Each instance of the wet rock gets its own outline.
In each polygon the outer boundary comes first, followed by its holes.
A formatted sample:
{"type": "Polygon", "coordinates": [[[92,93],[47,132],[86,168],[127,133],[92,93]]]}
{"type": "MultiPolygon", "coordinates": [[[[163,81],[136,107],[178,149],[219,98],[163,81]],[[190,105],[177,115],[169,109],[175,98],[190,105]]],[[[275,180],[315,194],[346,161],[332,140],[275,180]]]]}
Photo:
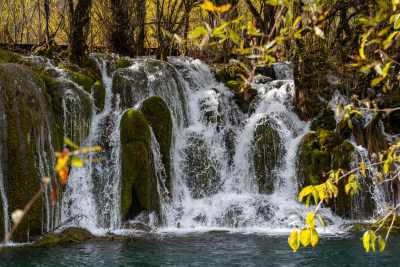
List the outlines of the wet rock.
{"type": "Polygon", "coordinates": [[[255,130],[254,143],[255,147],[254,154],[254,163],[255,173],[259,188],[259,192],[265,194],[271,194],[274,190],[274,185],[277,168],[280,166],[282,157],[285,153],[281,139],[278,130],[279,126],[274,121],[268,117],[265,117],[258,122],[255,130]]]}
{"type": "Polygon", "coordinates": [[[94,237],[88,230],[76,227],[71,227],[64,229],[61,233],[49,234],[46,235],[40,239],[35,242],[34,242],[33,246],[36,247],[50,247],[73,242],[83,242],[94,238],[94,237]]]}
{"type": "Polygon", "coordinates": [[[326,108],[321,114],[321,115],[316,118],[312,123],[311,126],[311,130],[314,131],[325,130],[334,131],[336,127],[336,122],[333,110],[329,108],[326,108]]]}
{"type": "Polygon", "coordinates": [[[269,77],[260,75],[255,75],[252,81],[252,82],[258,84],[266,84],[272,81],[273,81],[273,79],[269,77]]]}

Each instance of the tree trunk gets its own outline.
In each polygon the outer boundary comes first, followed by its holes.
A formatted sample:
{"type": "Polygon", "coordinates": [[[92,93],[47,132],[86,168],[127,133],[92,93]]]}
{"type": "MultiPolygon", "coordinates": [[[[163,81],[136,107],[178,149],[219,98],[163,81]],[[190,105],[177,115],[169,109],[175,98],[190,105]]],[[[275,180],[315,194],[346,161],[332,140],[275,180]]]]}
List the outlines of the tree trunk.
{"type": "Polygon", "coordinates": [[[87,30],[90,23],[90,12],[91,8],[92,0],[79,0],[75,8],[73,6],[73,1],[69,0],[70,25],[69,48],[69,58],[70,60],[79,64],[84,64],[87,58],[87,54],[88,48],[87,43],[87,30]]]}
{"type": "Polygon", "coordinates": [[[137,38],[136,47],[137,51],[137,55],[140,56],[145,54],[144,44],[146,35],[145,36],[145,31],[146,11],[146,1],[141,0],[137,0],[136,6],[137,18],[138,25],[139,31],[137,38]]]}

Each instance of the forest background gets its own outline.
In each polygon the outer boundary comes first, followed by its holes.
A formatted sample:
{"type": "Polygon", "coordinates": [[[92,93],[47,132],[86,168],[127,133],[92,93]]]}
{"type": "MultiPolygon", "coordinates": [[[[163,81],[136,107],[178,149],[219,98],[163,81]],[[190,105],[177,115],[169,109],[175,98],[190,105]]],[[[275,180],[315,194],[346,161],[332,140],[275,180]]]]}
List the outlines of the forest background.
{"type": "MultiPolygon", "coordinates": [[[[247,100],[251,97],[248,86],[258,66],[269,65],[279,59],[292,61],[295,84],[294,107],[296,114],[303,120],[313,120],[325,107],[325,102],[320,99],[329,100],[336,89],[353,101],[344,108],[344,123],[340,126],[343,134],[351,130],[359,143],[368,149],[371,155],[379,155],[377,162],[382,164],[388,181],[398,183],[398,170],[392,163],[399,159],[396,154],[400,144],[391,146],[381,132],[372,130],[379,128],[382,119],[386,132],[399,136],[400,109],[399,77],[400,65],[398,58],[400,18],[398,11],[399,0],[216,0],[210,1],[188,0],[32,0],[0,0],[0,43],[2,48],[17,51],[21,49],[32,54],[43,55],[60,60],[69,60],[84,66],[87,62],[87,55],[91,52],[110,52],[129,57],[155,54],[160,60],[167,60],[167,56],[182,55],[205,59],[209,63],[228,63],[231,58],[239,59],[244,70],[241,76],[243,83],[240,88],[247,100]],[[376,113],[368,133],[358,133],[361,111],[371,109],[376,113]],[[249,48],[242,47],[248,37],[260,36],[261,42],[249,48]],[[257,19],[257,28],[252,22],[257,19]],[[254,68],[249,67],[253,61],[254,68]]],[[[328,180],[322,190],[313,186],[305,196],[314,197],[316,204],[337,194],[328,180]]],[[[357,182],[348,180],[346,193],[357,192],[357,182]]],[[[305,229],[312,239],[314,228],[313,214],[305,229]]],[[[338,170],[331,178],[337,181],[349,175],[338,170]]],[[[298,247],[301,231],[296,231],[292,239],[294,247],[298,247]]],[[[398,196],[394,196],[394,207],[390,214],[398,213],[398,196]]],[[[366,236],[372,240],[370,230],[366,236]]],[[[338,114],[342,110],[338,102],[338,114]]]]}

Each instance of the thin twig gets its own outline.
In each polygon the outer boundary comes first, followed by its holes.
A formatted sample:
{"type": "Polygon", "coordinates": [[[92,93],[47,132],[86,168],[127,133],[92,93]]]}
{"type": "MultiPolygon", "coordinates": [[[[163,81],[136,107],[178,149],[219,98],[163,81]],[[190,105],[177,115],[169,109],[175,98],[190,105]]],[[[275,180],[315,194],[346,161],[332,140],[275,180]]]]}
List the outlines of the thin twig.
{"type": "Polygon", "coordinates": [[[26,205],[23,211],[22,218],[21,216],[20,220],[15,223],[14,224],[11,230],[4,239],[0,248],[0,252],[2,251],[13,234],[19,225],[22,221],[26,214],[29,210],[33,204],[40,196],[45,190],[45,186],[42,186],[39,190],[26,205]]]}

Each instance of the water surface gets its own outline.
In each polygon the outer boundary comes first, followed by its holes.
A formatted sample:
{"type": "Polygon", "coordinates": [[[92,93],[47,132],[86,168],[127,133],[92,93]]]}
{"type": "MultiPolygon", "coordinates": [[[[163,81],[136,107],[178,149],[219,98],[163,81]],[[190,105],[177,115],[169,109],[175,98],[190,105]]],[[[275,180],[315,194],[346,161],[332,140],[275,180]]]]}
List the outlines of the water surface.
{"type": "Polygon", "coordinates": [[[50,248],[8,248],[0,256],[0,266],[7,266],[379,266],[400,266],[400,236],[392,236],[388,242],[385,251],[381,253],[375,252],[366,253],[361,243],[361,234],[348,234],[337,236],[321,236],[320,241],[315,248],[309,247],[305,248],[301,247],[297,252],[293,252],[288,245],[286,234],[274,236],[263,234],[234,234],[230,233],[210,234],[187,234],[183,235],[167,234],[148,235],[127,240],[105,241],[91,241],[84,243],[76,243],[50,248]]]}

